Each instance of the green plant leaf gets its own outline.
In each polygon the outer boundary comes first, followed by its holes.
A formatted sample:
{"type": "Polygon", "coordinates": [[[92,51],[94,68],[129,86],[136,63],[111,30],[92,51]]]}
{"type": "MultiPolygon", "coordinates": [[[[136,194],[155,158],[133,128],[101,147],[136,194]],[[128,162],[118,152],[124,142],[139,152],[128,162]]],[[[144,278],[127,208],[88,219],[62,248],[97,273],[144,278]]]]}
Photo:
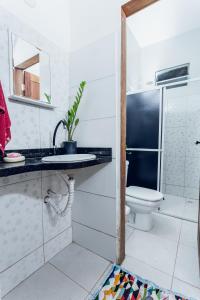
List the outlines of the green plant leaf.
{"type": "Polygon", "coordinates": [[[81,101],[86,84],[86,81],[82,81],[79,86],[78,89],[77,94],[76,94],[74,102],[71,107],[68,111],[66,115],[66,125],[68,133],[68,140],[72,140],[73,139],[73,135],[76,128],[79,123],[79,119],[77,118],[76,117],[79,106],[81,101]]]}

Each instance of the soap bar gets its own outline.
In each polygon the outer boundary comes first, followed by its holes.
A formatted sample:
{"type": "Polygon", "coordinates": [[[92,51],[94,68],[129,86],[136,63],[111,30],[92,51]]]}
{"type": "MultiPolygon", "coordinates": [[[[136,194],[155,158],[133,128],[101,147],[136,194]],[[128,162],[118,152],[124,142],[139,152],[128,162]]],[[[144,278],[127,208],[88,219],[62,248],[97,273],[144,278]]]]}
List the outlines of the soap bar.
{"type": "Polygon", "coordinates": [[[11,152],[13,153],[9,153],[5,156],[9,158],[14,158],[19,157],[22,155],[19,153],[11,152]]]}
{"type": "Polygon", "coordinates": [[[7,163],[15,163],[25,161],[25,157],[21,155],[17,157],[8,157],[8,156],[3,158],[3,161],[7,163]]]}

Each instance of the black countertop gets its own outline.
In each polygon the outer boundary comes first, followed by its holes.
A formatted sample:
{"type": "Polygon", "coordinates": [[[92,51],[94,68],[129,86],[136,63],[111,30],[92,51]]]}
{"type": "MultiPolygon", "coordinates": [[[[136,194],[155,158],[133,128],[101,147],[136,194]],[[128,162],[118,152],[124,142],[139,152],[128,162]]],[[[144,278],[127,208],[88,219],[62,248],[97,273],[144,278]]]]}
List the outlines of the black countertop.
{"type": "MultiPolygon", "coordinates": [[[[101,164],[108,163],[112,161],[112,148],[78,148],[77,151],[78,154],[87,154],[87,153],[97,155],[95,160],[81,162],[71,163],[44,163],[41,159],[46,156],[54,155],[52,147],[47,149],[36,149],[22,150],[6,151],[6,153],[15,152],[19,152],[27,158],[24,162],[12,163],[8,163],[0,162],[0,177],[7,177],[7,176],[30,172],[46,170],[68,170],[84,168],[101,164]]],[[[56,148],[56,155],[64,155],[64,148],[56,148]]]]}

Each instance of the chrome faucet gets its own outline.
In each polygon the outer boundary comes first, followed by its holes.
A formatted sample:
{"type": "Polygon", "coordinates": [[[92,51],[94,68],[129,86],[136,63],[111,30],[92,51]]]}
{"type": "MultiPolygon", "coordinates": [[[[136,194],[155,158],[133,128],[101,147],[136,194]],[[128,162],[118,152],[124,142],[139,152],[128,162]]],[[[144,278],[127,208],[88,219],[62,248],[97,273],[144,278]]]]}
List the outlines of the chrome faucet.
{"type": "Polygon", "coordinates": [[[63,128],[65,129],[66,128],[65,124],[63,120],[60,120],[57,124],[54,131],[53,136],[53,152],[55,156],[56,154],[56,146],[55,141],[56,143],[56,137],[57,131],[60,125],[63,124],[63,128]]]}

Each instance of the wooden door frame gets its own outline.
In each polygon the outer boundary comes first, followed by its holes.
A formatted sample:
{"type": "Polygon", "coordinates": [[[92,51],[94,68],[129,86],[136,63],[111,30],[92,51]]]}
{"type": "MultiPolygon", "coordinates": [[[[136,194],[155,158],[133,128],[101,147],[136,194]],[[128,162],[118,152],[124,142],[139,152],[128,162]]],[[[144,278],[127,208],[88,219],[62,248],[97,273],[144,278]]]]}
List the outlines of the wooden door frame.
{"type": "Polygon", "coordinates": [[[121,8],[121,151],[120,149],[121,154],[120,171],[121,176],[120,181],[120,211],[119,242],[119,252],[118,263],[121,264],[125,257],[125,221],[126,223],[125,216],[125,193],[126,171],[126,19],[130,16],[143,9],[150,5],[160,0],[131,0],[123,5],[121,8]]]}

